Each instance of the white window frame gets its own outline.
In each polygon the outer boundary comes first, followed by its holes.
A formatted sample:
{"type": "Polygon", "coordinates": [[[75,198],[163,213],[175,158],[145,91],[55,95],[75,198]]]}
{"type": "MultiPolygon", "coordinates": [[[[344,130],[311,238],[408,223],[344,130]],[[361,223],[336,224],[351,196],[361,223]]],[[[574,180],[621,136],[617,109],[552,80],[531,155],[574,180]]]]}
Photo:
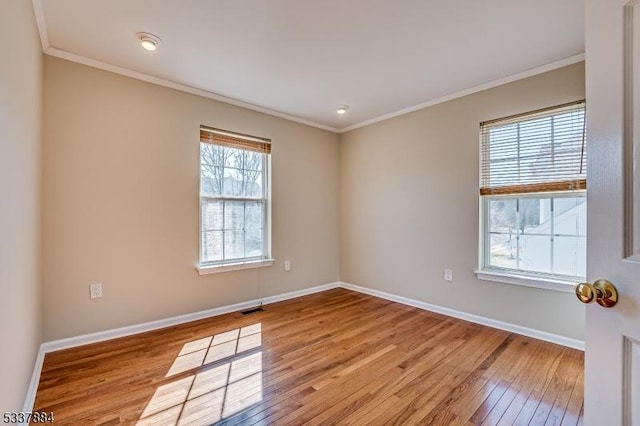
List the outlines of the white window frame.
{"type": "MultiPolygon", "coordinates": [[[[563,292],[572,293],[576,283],[585,281],[586,277],[577,277],[558,274],[544,273],[493,266],[489,265],[490,247],[489,205],[491,199],[513,199],[530,197],[537,198],[558,198],[565,197],[569,198],[586,197],[587,190],[527,193],[502,195],[479,195],[479,237],[478,268],[475,272],[478,279],[482,280],[552,290],[563,292]]],[[[527,120],[528,114],[522,114],[522,119],[527,120]]],[[[552,230],[551,234],[553,251],[553,239],[554,235],[552,230]]],[[[553,209],[550,215],[553,219],[553,209]]]]}
{"type": "MultiPolygon", "coordinates": [[[[199,164],[199,258],[197,269],[200,275],[263,267],[268,266],[272,266],[275,260],[271,256],[271,162],[271,157],[270,153],[261,153],[262,159],[262,176],[263,184],[261,197],[248,197],[210,196],[202,195],[202,157],[200,153],[204,143],[211,143],[201,141],[199,147],[199,154],[198,158],[199,164]],[[246,201],[253,202],[258,201],[262,202],[263,206],[262,231],[263,229],[263,244],[262,255],[258,256],[212,261],[207,261],[203,260],[203,254],[202,250],[204,233],[202,215],[203,203],[210,201],[246,201]]],[[[220,131],[235,136],[241,136],[249,138],[253,137],[232,132],[220,131]]]]}
{"type": "MultiPolygon", "coordinates": [[[[568,191],[550,193],[538,193],[492,196],[480,196],[480,216],[481,220],[480,233],[479,268],[476,272],[477,277],[482,280],[554,290],[564,292],[573,292],[573,286],[578,282],[584,281],[586,277],[576,277],[568,275],[545,273],[493,266],[489,264],[490,248],[490,242],[489,209],[490,201],[498,199],[547,198],[553,199],[586,197],[586,190],[568,191]]],[[[552,241],[550,256],[553,252],[553,242],[554,234],[552,230],[550,237],[552,241]]],[[[550,214],[553,218],[553,200],[550,214]]]]}

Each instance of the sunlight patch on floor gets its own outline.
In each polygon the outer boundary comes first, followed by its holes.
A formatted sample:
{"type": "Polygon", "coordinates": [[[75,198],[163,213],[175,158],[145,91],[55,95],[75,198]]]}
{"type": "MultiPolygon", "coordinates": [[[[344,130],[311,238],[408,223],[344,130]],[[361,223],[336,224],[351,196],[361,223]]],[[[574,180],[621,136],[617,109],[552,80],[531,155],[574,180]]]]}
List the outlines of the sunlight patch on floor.
{"type": "Polygon", "coordinates": [[[248,326],[189,342],[185,344],[165,377],[170,377],[193,369],[201,366],[206,365],[261,346],[262,341],[261,324],[257,323],[248,326]]]}
{"type": "Polygon", "coordinates": [[[137,425],[167,425],[210,424],[235,414],[261,401],[263,397],[262,388],[262,351],[246,355],[243,353],[261,346],[261,324],[257,323],[249,326],[186,343],[174,361],[166,376],[169,377],[195,369],[205,368],[196,374],[159,386],[144,410],[137,425]],[[213,363],[217,365],[206,368],[213,363]]]}

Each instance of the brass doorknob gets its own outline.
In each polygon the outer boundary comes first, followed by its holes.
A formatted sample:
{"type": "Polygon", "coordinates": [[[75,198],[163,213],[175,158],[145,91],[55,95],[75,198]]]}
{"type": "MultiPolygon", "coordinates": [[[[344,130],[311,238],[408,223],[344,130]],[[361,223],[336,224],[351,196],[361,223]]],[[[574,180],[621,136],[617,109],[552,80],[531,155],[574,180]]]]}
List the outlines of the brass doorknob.
{"type": "Polygon", "coordinates": [[[615,286],[607,280],[603,279],[599,279],[592,284],[588,283],[580,283],[575,288],[576,295],[581,302],[586,304],[591,303],[595,300],[600,305],[606,308],[610,308],[616,305],[618,301],[618,292],[615,286]]]}

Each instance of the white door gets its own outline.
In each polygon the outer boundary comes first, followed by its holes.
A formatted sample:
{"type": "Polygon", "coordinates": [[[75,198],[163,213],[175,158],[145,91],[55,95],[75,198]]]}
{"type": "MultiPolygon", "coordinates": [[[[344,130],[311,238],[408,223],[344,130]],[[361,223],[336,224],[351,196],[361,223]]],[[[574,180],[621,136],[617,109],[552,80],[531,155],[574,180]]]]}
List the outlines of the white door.
{"type": "Polygon", "coordinates": [[[608,279],[617,287],[620,297],[618,304],[611,308],[604,308],[595,303],[588,305],[586,316],[585,390],[585,424],[595,426],[640,425],[640,0],[586,0],[586,19],[585,23],[588,172],[588,275],[590,282],[600,278],[608,279]]]}

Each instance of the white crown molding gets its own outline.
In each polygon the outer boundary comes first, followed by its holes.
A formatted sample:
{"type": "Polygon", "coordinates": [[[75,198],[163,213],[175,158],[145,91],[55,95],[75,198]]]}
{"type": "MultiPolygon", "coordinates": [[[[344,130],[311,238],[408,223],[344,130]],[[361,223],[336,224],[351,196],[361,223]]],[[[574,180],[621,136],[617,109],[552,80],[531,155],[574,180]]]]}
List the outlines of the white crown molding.
{"type": "Polygon", "coordinates": [[[37,25],[41,40],[43,52],[48,55],[100,69],[143,81],[210,99],[244,108],[335,133],[342,133],[432,106],[481,91],[573,64],[585,60],[584,53],[534,68],[432,100],[342,128],[337,128],[319,123],[250,103],[221,95],[181,83],[163,79],[139,72],[109,64],[59,49],[50,46],[42,0],[32,0],[37,25]]]}
{"type": "Polygon", "coordinates": [[[377,297],[429,311],[464,320],[482,325],[515,333],[560,345],[584,351],[585,345],[584,341],[582,341],[551,333],[485,317],[480,316],[408,298],[384,292],[347,283],[341,282],[340,287],[350,290],[377,297]]]}
{"type": "Polygon", "coordinates": [[[42,0],[32,0],[35,18],[41,41],[43,53],[52,56],[100,69],[139,80],[214,100],[262,113],[295,122],[333,132],[338,133],[339,129],[318,123],[288,114],[217,94],[206,90],[193,87],[185,84],[163,79],[139,72],[105,63],[89,58],[59,49],[51,46],[48,37],[48,33],[42,0]]]}
{"type": "Polygon", "coordinates": [[[205,90],[168,80],[163,79],[136,71],[109,64],[59,49],[52,47],[48,47],[44,52],[45,54],[117,74],[154,84],[225,103],[295,122],[305,125],[322,129],[337,133],[339,129],[328,126],[298,117],[242,101],[227,97],[205,90]]]}
{"type": "Polygon", "coordinates": [[[406,108],[368,120],[349,126],[339,129],[339,133],[343,133],[406,114],[432,106],[479,92],[485,90],[550,71],[580,62],[585,60],[585,54],[581,53],[567,58],[498,79],[442,97],[438,98],[410,107],[406,108]]]}
{"type": "Polygon", "coordinates": [[[49,48],[49,44],[48,33],[44,11],[42,3],[42,0],[32,0],[32,4],[34,12],[36,23],[38,30],[42,46],[42,51],[45,52],[49,48]]]}

